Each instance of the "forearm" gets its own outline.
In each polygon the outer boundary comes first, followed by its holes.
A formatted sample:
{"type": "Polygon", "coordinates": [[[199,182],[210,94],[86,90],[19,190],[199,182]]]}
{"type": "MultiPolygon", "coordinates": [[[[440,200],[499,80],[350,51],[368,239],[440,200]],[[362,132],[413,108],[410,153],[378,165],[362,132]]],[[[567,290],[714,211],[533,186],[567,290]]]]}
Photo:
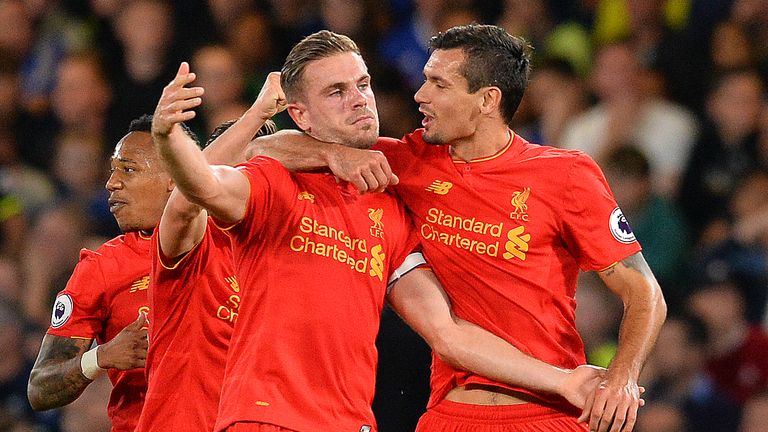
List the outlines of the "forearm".
{"type": "Polygon", "coordinates": [[[658,295],[649,294],[633,300],[625,305],[624,314],[620,328],[617,352],[609,368],[608,375],[624,374],[636,380],[640,373],[649,353],[652,349],[666,316],[666,305],[658,290],[658,295]]]}
{"type": "Polygon", "coordinates": [[[277,160],[290,171],[309,171],[329,167],[329,158],[331,153],[338,150],[342,146],[338,144],[319,141],[298,130],[283,130],[272,135],[258,138],[251,142],[248,152],[250,156],[267,156],[277,160]]]}
{"type": "Polygon", "coordinates": [[[86,351],[91,344],[91,340],[59,340],[65,338],[61,338],[46,336],[48,342],[44,344],[39,358],[30,374],[28,385],[28,398],[34,410],[46,410],[66,405],[77,399],[92,381],[83,375],[80,364],[82,354],[86,351]]]}
{"type": "Polygon", "coordinates": [[[635,380],[639,375],[645,361],[655,342],[666,315],[667,308],[660,288],[641,254],[637,253],[617,264],[613,268],[603,271],[600,275],[606,285],[620,297],[624,304],[624,314],[620,328],[617,352],[608,371],[609,376],[620,374],[635,380]]]}
{"type": "Polygon", "coordinates": [[[169,135],[154,134],[153,136],[156,148],[178,189],[192,202],[204,207],[212,194],[216,194],[219,189],[218,181],[202,152],[192,140],[183,138],[184,133],[178,125],[174,125],[169,135]]]}
{"type": "Polygon", "coordinates": [[[262,118],[261,112],[253,107],[251,107],[230,127],[220,136],[213,141],[203,152],[208,163],[212,165],[234,165],[246,161],[246,149],[254,136],[264,124],[267,119],[262,118]]]}
{"type": "Polygon", "coordinates": [[[528,355],[499,337],[472,323],[457,318],[455,327],[444,329],[442,334],[433,341],[433,350],[442,360],[455,367],[472,372],[509,385],[546,393],[557,394],[567,376],[567,372],[528,355]]]}
{"type": "Polygon", "coordinates": [[[431,347],[437,356],[453,366],[465,370],[511,385],[549,393],[557,393],[567,372],[527,355],[503,339],[472,323],[456,318],[451,312],[451,307],[447,296],[431,271],[418,269],[405,274],[392,289],[387,299],[394,309],[431,347]]]}
{"type": "Polygon", "coordinates": [[[207,213],[200,207],[187,200],[178,190],[174,190],[168,201],[159,225],[159,241],[160,249],[165,256],[175,258],[191,250],[204,236],[207,224],[207,213]]]}

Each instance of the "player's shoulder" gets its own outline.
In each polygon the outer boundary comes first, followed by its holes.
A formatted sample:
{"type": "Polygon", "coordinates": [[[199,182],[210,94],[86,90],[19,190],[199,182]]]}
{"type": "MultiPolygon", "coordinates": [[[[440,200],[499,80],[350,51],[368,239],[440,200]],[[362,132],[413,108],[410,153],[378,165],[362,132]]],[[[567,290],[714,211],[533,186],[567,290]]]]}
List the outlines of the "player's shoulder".
{"type": "Polygon", "coordinates": [[[80,252],[80,262],[105,262],[126,259],[126,257],[133,259],[136,255],[141,256],[147,255],[150,245],[151,237],[135,232],[128,233],[119,235],[105,242],[94,250],[83,248],[80,252]]]}
{"type": "Polygon", "coordinates": [[[271,157],[263,155],[259,155],[253,157],[247,161],[234,166],[238,169],[243,170],[280,170],[287,171],[279,161],[271,157]]]}
{"type": "Polygon", "coordinates": [[[523,148],[520,154],[521,161],[534,161],[546,165],[548,169],[569,170],[581,165],[592,166],[596,166],[594,160],[586,153],[580,150],[560,148],[548,145],[531,143],[524,141],[523,148]]]}

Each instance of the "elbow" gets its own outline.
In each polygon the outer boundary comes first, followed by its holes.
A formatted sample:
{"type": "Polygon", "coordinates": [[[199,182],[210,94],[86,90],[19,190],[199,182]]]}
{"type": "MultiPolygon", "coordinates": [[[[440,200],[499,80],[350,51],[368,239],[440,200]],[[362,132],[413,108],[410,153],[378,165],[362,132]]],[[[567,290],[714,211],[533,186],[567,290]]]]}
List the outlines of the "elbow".
{"type": "Polygon", "coordinates": [[[457,340],[456,335],[448,328],[436,331],[434,336],[429,342],[430,346],[437,357],[442,361],[454,367],[459,367],[458,357],[456,348],[457,340]]]}

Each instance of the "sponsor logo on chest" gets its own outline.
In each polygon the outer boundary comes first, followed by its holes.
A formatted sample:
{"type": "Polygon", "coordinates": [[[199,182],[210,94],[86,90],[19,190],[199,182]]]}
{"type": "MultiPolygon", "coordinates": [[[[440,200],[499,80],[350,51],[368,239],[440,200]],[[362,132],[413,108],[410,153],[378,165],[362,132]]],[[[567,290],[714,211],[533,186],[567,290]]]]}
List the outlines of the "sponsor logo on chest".
{"type": "MultiPolygon", "coordinates": [[[[424,221],[419,228],[419,232],[422,238],[428,241],[440,243],[445,246],[462,250],[478,255],[485,255],[491,257],[500,257],[505,260],[510,261],[516,260],[526,261],[532,236],[526,229],[525,223],[530,221],[528,202],[531,195],[531,187],[526,187],[520,190],[514,191],[508,197],[509,207],[509,221],[494,222],[489,220],[493,215],[480,213],[470,214],[458,214],[447,207],[435,206],[428,209],[424,217],[424,221]]],[[[434,193],[434,188],[436,181],[425,189],[434,193]]]]}
{"type": "MultiPolygon", "coordinates": [[[[301,217],[295,234],[288,239],[288,247],[292,252],[309,254],[345,264],[353,271],[367,275],[380,281],[386,280],[384,273],[386,256],[382,243],[385,235],[385,212],[383,208],[367,208],[365,215],[370,223],[368,228],[362,236],[349,233],[350,229],[355,230],[354,222],[349,222],[342,219],[332,222],[325,222],[312,215],[306,215],[301,217]]],[[[316,199],[315,195],[305,191],[298,195],[298,200],[309,201],[314,204],[316,199]]]]}

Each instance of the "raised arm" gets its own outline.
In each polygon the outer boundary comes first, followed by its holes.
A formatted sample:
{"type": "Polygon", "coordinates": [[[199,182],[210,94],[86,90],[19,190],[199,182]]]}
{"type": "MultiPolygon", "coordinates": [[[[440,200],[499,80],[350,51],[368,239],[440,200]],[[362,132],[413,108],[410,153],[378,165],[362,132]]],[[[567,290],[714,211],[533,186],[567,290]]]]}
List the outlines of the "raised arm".
{"type": "Polygon", "coordinates": [[[587,398],[602,379],[603,369],[590,366],[581,366],[572,370],[561,369],[529,356],[499,337],[472,323],[456,318],[452,313],[449,300],[433,273],[429,270],[417,269],[402,276],[391,290],[387,298],[391,306],[416,332],[420,334],[441,359],[455,367],[470,371],[494,380],[535,391],[560,395],[579,408],[584,407],[587,398]]]}
{"type": "Polygon", "coordinates": [[[382,192],[388,185],[396,185],[399,180],[392,171],[386,158],[380,151],[358,149],[334,143],[320,141],[302,132],[295,130],[284,130],[270,136],[260,137],[253,141],[248,151],[248,155],[253,156],[261,155],[270,157],[277,160],[290,171],[307,171],[328,168],[340,179],[354,184],[361,193],[370,192],[382,192]]]}
{"type": "MultiPolygon", "coordinates": [[[[88,362],[83,360],[83,356],[91,346],[93,339],[72,338],[52,335],[45,335],[37,358],[30,375],[27,392],[29,401],[34,410],[46,410],[66,405],[77,399],[96,376],[93,370],[89,370],[88,362]]],[[[127,370],[144,367],[147,349],[146,315],[140,314],[136,321],[130,324],[111,340],[91,350],[96,364],[91,364],[90,368],[107,369],[112,368],[127,370]]]]}
{"type": "Polygon", "coordinates": [[[647,356],[654,344],[666,316],[666,306],[661,289],[641,253],[637,252],[608,269],[598,272],[601,278],[609,288],[624,302],[624,313],[620,329],[617,353],[610,365],[605,378],[595,391],[593,404],[588,402],[581,420],[589,420],[590,430],[602,432],[628,432],[633,429],[641,400],[637,380],[647,356]],[[591,415],[587,415],[591,407],[591,415]]]}
{"type": "Polygon", "coordinates": [[[250,189],[248,181],[244,174],[231,167],[223,166],[210,166],[199,147],[191,140],[171,139],[169,135],[183,133],[178,123],[190,120],[195,117],[194,107],[200,106],[203,89],[199,87],[185,87],[195,79],[195,74],[189,71],[189,65],[185,62],[180,65],[176,77],[165,88],[155,112],[159,119],[153,122],[152,133],[156,148],[178,188],[189,201],[207,209],[209,213],[226,222],[233,223],[241,220],[244,215],[250,189]]]}
{"type": "MultiPolygon", "coordinates": [[[[203,150],[203,155],[209,164],[233,165],[245,161],[244,153],[248,143],[270,117],[285,108],[285,97],[280,86],[280,73],[272,72],[268,76],[260,93],[253,105],[235,123],[203,150]]],[[[161,249],[166,256],[175,257],[187,252],[202,239],[206,229],[207,213],[199,206],[188,201],[179,190],[174,190],[169,198],[160,222],[159,240],[161,249]]],[[[179,105],[190,99],[199,98],[200,91],[181,91],[194,89],[185,87],[190,82],[178,74],[176,78],[164,90],[153,119],[153,136],[158,146],[190,146],[195,144],[193,140],[177,126],[179,119],[179,105]]]]}

